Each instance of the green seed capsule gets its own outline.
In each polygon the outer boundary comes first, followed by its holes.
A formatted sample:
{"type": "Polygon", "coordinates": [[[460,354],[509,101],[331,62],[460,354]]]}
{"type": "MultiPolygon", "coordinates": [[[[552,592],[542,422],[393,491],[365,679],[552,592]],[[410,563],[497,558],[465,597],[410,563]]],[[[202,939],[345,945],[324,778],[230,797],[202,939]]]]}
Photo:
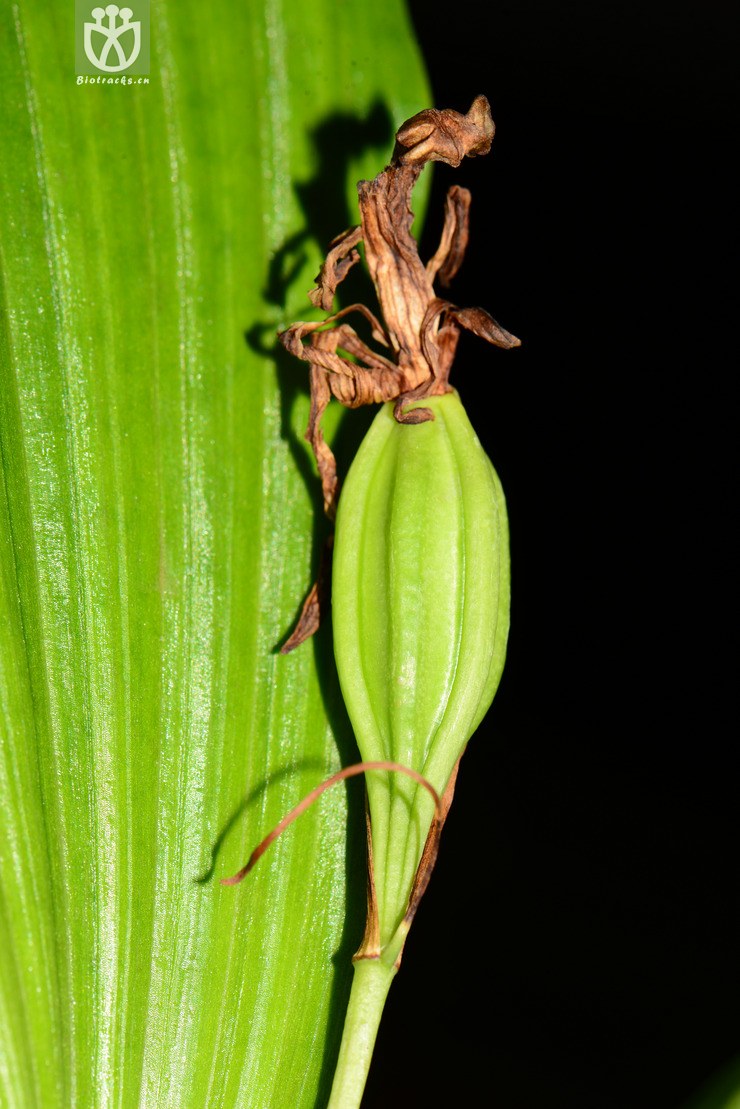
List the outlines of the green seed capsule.
{"type": "MultiPolygon", "coordinates": [[[[434,413],[434,420],[416,425],[397,423],[391,402],[379,411],[354,460],[339,498],[332,577],[334,648],[342,691],[363,760],[391,760],[414,768],[442,794],[465,745],[490,706],[502,673],[509,622],[509,567],[507,518],[502,487],[471,425],[456,391],[421,402],[434,413]]],[[[375,887],[381,947],[387,945],[403,920],[435,806],[427,793],[408,777],[372,772],[367,775],[375,887]]]]}

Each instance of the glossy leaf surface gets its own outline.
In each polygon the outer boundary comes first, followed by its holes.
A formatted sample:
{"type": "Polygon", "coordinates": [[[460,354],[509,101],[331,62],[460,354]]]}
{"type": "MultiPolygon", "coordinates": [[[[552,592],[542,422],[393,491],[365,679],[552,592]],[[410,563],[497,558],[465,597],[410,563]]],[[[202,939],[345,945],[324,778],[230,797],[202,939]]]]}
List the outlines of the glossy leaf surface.
{"type": "Polygon", "coordinates": [[[74,74],[74,5],[4,5],[0,50],[3,83],[0,167],[0,803],[3,825],[0,853],[0,1103],[15,1106],[313,1107],[327,1094],[349,987],[350,957],[363,931],[364,890],[361,795],[333,791],[271,853],[239,891],[217,886],[278,818],[324,775],[356,756],[333,673],[329,638],[286,658],[277,654],[315,570],[322,537],[318,485],[301,438],[309,408],[303,368],[274,361],[275,329],[302,311],[326,241],[353,220],[354,184],[388,159],[395,125],[428,103],[429,96],[403,4],[292,0],[236,4],[152,3],[150,81],[144,86],[77,85],[74,74]]]}

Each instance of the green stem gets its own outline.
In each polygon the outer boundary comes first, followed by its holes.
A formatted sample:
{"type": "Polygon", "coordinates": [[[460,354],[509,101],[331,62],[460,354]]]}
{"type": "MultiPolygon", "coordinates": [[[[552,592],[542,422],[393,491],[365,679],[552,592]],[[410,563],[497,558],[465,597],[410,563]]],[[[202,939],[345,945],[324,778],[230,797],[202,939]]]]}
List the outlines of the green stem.
{"type": "Polygon", "coordinates": [[[355,963],[353,981],[330,1099],[327,1109],[359,1109],[369,1069],[377,1033],[385,1001],[397,968],[381,959],[360,959],[355,963]]]}

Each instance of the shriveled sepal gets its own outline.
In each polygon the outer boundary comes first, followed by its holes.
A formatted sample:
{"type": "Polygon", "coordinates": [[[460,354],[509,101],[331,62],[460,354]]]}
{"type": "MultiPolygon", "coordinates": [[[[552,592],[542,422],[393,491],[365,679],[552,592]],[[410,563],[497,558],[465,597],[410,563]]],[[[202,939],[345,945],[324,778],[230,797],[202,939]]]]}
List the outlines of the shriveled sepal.
{"type": "Polygon", "coordinates": [[[427,262],[426,269],[427,275],[432,282],[437,276],[442,287],[447,287],[458,271],[462,263],[467,246],[469,235],[469,211],[472,197],[468,189],[458,186],[452,186],[446,195],[445,218],[440,243],[433,257],[427,262]]]}

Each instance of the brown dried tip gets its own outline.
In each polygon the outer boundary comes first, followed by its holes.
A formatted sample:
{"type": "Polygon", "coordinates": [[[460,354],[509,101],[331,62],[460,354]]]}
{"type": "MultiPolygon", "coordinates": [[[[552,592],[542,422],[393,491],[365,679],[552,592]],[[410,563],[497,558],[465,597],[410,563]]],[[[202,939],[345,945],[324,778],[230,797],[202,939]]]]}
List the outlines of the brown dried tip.
{"type": "Polygon", "coordinates": [[[333,535],[326,540],[323,550],[317,579],[311,588],[304,602],[297,624],[289,637],[280,649],[280,654],[287,654],[293,651],[318,630],[323,614],[327,611],[330,604],[330,591],[331,561],[333,545],[333,535]]]}

